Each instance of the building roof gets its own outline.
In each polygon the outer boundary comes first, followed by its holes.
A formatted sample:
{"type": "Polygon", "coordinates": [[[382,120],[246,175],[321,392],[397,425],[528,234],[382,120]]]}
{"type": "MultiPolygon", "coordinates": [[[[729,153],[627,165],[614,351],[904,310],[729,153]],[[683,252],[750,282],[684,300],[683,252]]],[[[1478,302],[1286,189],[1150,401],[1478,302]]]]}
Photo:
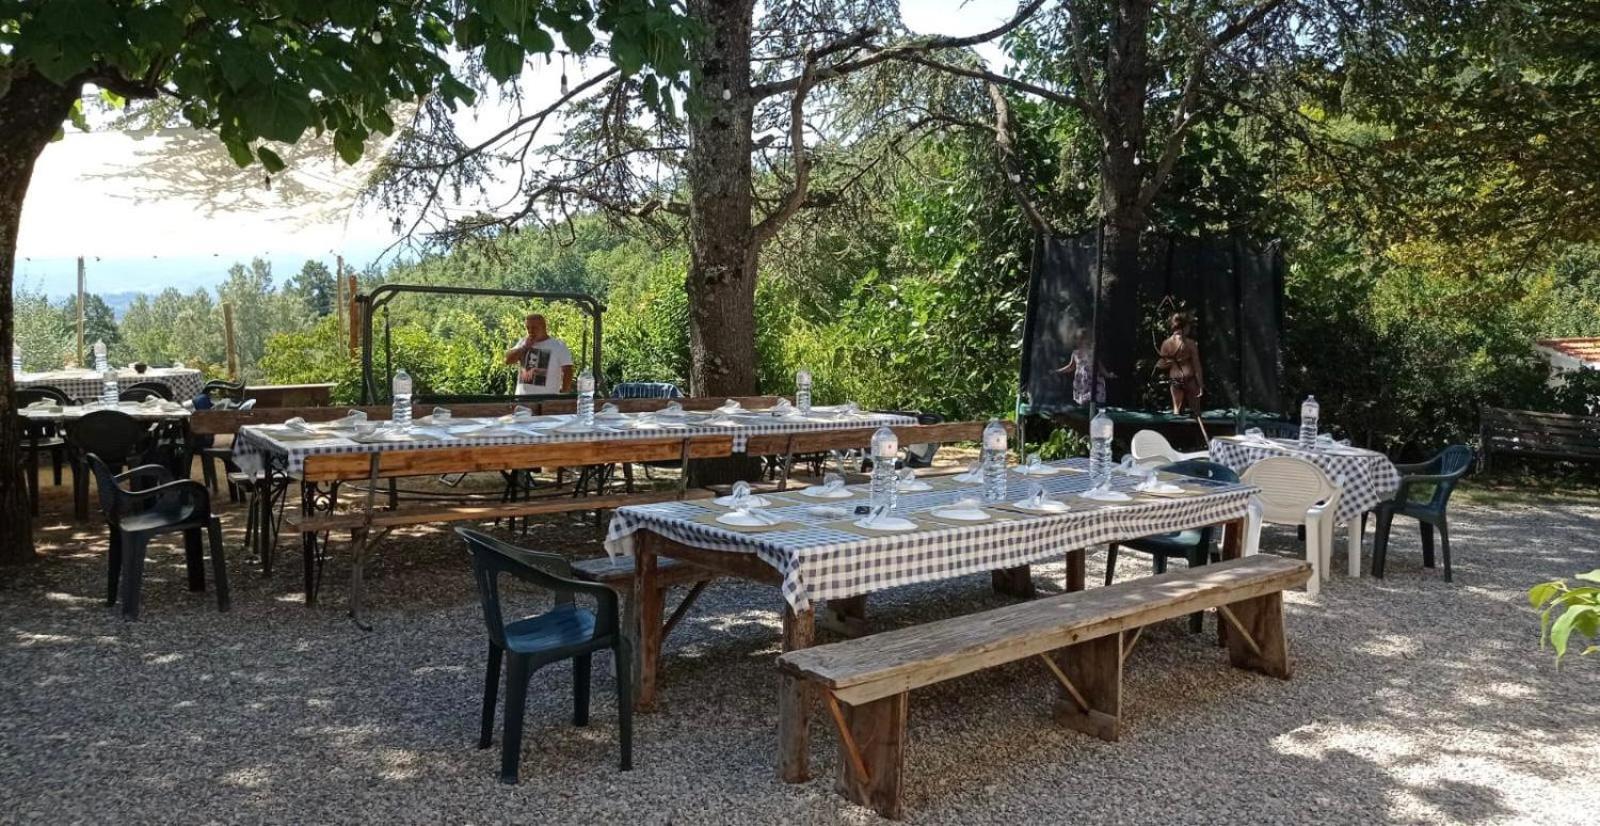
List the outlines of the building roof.
{"type": "Polygon", "coordinates": [[[1600,366],[1600,337],[1572,337],[1570,338],[1557,338],[1538,340],[1538,345],[1543,348],[1579,361],[1587,365],[1600,366]]]}

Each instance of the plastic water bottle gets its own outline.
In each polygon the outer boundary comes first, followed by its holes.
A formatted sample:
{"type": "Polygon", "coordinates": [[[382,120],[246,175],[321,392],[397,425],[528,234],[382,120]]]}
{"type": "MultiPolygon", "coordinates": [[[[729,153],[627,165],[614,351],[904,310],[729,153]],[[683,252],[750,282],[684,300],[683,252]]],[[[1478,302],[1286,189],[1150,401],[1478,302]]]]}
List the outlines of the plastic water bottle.
{"type": "Polygon", "coordinates": [[[1112,441],[1114,433],[1114,425],[1110,417],[1102,410],[1090,421],[1090,474],[1091,482],[1095,488],[1108,487],[1110,483],[1113,465],[1112,458],[1112,441]]]}
{"type": "Polygon", "coordinates": [[[883,426],[876,431],[871,441],[871,454],[873,463],[870,487],[870,506],[875,514],[881,510],[884,515],[892,515],[897,505],[898,485],[895,463],[899,451],[898,438],[890,427],[883,426]]]}
{"type": "Polygon", "coordinates": [[[1314,447],[1318,433],[1320,406],[1313,396],[1308,395],[1301,407],[1301,420],[1298,443],[1301,449],[1310,449],[1314,447]]]}
{"type": "Polygon", "coordinates": [[[577,420],[585,427],[593,426],[594,422],[595,381],[589,368],[585,368],[577,379],[577,420]]]}
{"type": "Polygon", "coordinates": [[[19,342],[13,342],[12,369],[14,377],[20,379],[23,371],[22,365],[23,361],[22,354],[22,349],[19,342]]]}
{"type": "Polygon", "coordinates": [[[1007,488],[1006,477],[1006,457],[1008,449],[1008,438],[1005,430],[998,419],[992,418],[984,430],[982,440],[982,450],[980,454],[983,501],[991,503],[1005,501],[1007,488]]]}
{"type": "Polygon", "coordinates": [[[408,372],[402,368],[396,371],[392,381],[392,420],[395,427],[400,430],[409,430],[412,422],[412,407],[413,381],[408,372]]]}
{"type": "Polygon", "coordinates": [[[809,370],[802,368],[797,371],[795,377],[795,404],[801,415],[809,415],[812,405],[812,376],[809,370]]]}

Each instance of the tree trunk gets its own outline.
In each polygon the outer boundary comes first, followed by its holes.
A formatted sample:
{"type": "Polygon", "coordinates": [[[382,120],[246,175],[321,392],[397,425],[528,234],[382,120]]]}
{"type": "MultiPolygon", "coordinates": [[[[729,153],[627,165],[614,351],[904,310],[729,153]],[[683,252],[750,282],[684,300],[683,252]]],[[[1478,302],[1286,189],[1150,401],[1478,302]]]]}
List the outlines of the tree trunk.
{"type": "Polygon", "coordinates": [[[1139,202],[1145,176],[1146,108],[1148,85],[1148,33],[1151,11],[1150,0],[1122,0],[1115,4],[1105,75],[1106,146],[1101,161],[1101,193],[1104,227],[1101,252],[1102,266],[1096,336],[1109,342],[1134,342],[1133,346],[1096,347],[1096,353],[1108,375],[1107,394],[1110,405],[1129,406],[1136,404],[1141,376],[1134,375],[1140,337],[1137,329],[1140,318],[1137,292],[1140,242],[1149,218],[1139,202]]]}
{"type": "Polygon", "coordinates": [[[36,160],[68,116],[78,90],[60,87],[26,71],[14,76],[0,99],[0,563],[28,562],[34,558],[30,505],[24,480],[19,421],[13,409],[15,388],[11,368],[15,334],[13,279],[21,211],[36,160]]]}
{"type": "Polygon", "coordinates": [[[755,310],[756,270],[759,253],[754,235],[751,155],[753,100],[749,89],[753,0],[689,0],[688,14],[706,27],[706,35],[693,45],[692,57],[699,70],[688,108],[690,144],[688,163],[690,264],[686,285],[690,311],[691,394],[698,396],[754,395],[757,391],[755,310]]]}

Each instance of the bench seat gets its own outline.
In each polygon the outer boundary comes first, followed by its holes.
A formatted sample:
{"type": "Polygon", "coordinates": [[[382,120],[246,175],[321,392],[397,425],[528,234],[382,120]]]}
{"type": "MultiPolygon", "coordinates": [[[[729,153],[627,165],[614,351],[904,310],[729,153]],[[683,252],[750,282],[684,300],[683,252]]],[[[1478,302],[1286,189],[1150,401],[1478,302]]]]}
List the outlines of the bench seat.
{"type": "Polygon", "coordinates": [[[901,817],[901,778],[909,691],[996,666],[1037,656],[1059,684],[1053,717],[1061,724],[1112,741],[1119,739],[1122,665],[1146,625],[1216,607],[1228,624],[1226,640],[1232,664],[1286,680],[1291,675],[1282,623],[1281,591],[1305,585],[1312,571],[1305,561],[1258,555],[1084,591],[1069,593],[841,642],[792,651],[778,658],[782,675],[818,686],[840,732],[839,789],[846,797],[891,818],[901,817]]]}

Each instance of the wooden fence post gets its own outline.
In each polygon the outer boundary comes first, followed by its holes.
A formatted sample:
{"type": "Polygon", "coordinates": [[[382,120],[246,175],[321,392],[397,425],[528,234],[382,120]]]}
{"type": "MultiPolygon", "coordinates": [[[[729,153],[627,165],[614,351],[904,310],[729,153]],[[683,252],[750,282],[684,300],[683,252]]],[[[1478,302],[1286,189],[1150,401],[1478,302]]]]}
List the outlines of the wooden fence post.
{"type": "Polygon", "coordinates": [[[231,302],[224,302],[222,307],[224,316],[226,364],[229,380],[237,383],[239,374],[235,335],[233,306],[231,302]]]}

